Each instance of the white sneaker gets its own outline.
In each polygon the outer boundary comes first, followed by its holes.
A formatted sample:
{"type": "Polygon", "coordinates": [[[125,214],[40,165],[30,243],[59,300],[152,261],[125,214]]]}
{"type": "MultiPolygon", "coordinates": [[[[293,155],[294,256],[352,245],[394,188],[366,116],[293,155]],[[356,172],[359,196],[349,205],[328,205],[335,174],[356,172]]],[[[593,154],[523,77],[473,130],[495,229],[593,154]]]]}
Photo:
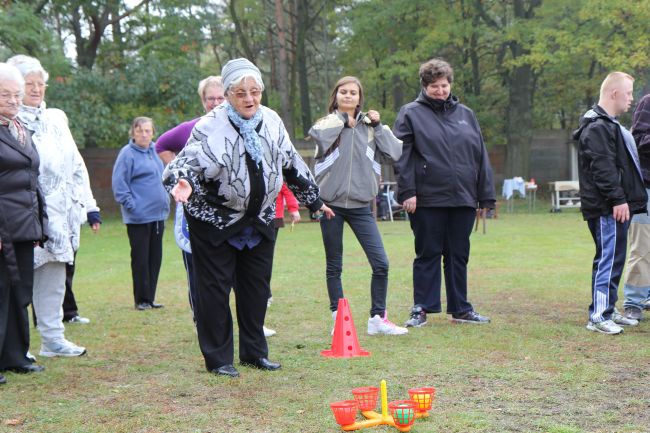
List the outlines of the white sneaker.
{"type": "Polygon", "coordinates": [[[387,319],[387,313],[385,313],[383,318],[379,315],[375,315],[368,320],[367,331],[368,335],[375,335],[379,334],[388,335],[403,335],[408,333],[408,330],[406,328],[398,326],[392,322],[387,319]]]}
{"type": "Polygon", "coordinates": [[[275,330],[268,328],[265,326],[263,326],[264,335],[265,337],[269,337],[273,336],[277,333],[275,330]]]}
{"type": "Polygon", "coordinates": [[[332,318],[334,323],[331,332],[332,337],[334,334],[335,327],[337,315],[337,311],[333,311],[332,314],[332,318]]]}
{"type": "Polygon", "coordinates": [[[591,322],[591,321],[587,324],[586,328],[591,331],[598,332],[611,335],[620,334],[625,330],[623,328],[615,323],[611,320],[605,320],[607,321],[595,322],[591,322]]]}
{"type": "Polygon", "coordinates": [[[269,308],[273,302],[273,298],[272,296],[268,298],[267,303],[267,308],[269,308]]]}
{"type": "Polygon", "coordinates": [[[35,363],[37,361],[34,355],[31,354],[29,350],[26,354],[26,357],[30,362],[35,363]]]}
{"type": "Polygon", "coordinates": [[[73,323],[84,324],[88,324],[90,323],[90,319],[80,316],[75,316],[70,319],[71,320],[63,321],[66,323],[73,323]]]}
{"type": "Polygon", "coordinates": [[[85,347],[78,346],[67,340],[63,339],[61,340],[57,340],[50,343],[42,343],[40,352],[40,356],[49,357],[55,357],[59,356],[66,357],[75,357],[84,355],[87,352],[85,347]]]}
{"type": "Polygon", "coordinates": [[[629,326],[637,326],[639,325],[639,321],[635,319],[631,319],[623,315],[615,308],[613,314],[612,312],[611,320],[618,325],[629,326]]]}

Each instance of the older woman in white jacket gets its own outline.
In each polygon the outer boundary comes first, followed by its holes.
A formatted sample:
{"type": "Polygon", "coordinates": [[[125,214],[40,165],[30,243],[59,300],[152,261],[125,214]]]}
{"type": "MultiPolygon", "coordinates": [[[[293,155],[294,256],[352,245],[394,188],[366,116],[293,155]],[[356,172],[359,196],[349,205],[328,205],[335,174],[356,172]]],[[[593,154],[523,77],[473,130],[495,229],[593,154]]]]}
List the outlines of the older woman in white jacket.
{"type": "Polygon", "coordinates": [[[86,220],[86,212],[99,211],[90,189],[87,170],[69,129],[67,117],[63,111],[45,107],[44,96],[48,74],[37,59],[19,54],[8,61],[19,69],[25,78],[25,95],[18,117],[33,133],[32,138],[40,157],[39,184],[42,188],[49,217],[48,226],[49,238],[42,248],[36,248],[34,258],[34,279],[33,302],[42,343],[39,355],[48,357],[61,356],[71,357],[86,354],[86,349],[67,340],[64,335],[63,314],[62,306],[65,292],[66,264],[73,264],[75,251],[79,248],[80,227],[86,220]]]}

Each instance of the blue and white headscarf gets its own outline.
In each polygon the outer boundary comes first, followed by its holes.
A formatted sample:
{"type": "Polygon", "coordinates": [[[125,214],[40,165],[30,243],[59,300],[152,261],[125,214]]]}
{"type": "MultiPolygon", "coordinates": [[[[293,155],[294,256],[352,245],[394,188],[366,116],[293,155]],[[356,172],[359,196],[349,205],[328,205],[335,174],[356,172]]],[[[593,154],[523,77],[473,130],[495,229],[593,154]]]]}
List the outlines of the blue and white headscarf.
{"type": "Polygon", "coordinates": [[[244,139],[246,151],[256,163],[260,163],[263,156],[263,151],[259,135],[257,134],[256,128],[262,119],[262,110],[258,109],[254,115],[249,119],[243,119],[230,103],[225,103],[228,116],[232,123],[239,128],[240,133],[244,139]]]}

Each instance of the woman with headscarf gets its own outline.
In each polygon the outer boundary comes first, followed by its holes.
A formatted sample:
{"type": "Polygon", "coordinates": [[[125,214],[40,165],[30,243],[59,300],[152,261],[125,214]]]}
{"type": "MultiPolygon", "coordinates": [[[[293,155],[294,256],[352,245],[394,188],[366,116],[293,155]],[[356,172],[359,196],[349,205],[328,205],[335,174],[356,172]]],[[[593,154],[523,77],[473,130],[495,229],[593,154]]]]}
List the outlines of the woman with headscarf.
{"type": "Polygon", "coordinates": [[[229,303],[230,290],[234,286],[239,330],[239,358],[242,364],[265,370],[278,370],[281,364],[269,361],[267,343],[262,329],[269,295],[275,236],[273,223],[275,216],[275,203],[284,179],[300,201],[307,205],[311,211],[322,211],[330,218],[334,213],[320,201],[318,188],[308,168],[293,146],[282,121],[274,111],[260,105],[264,85],[259,69],[248,60],[241,58],[227,62],[221,73],[227,101],[204,116],[195,126],[188,144],[167,167],[163,176],[164,182],[176,201],[184,203],[189,229],[197,294],[195,313],[199,343],[208,371],[218,375],[235,377],[240,375],[233,365],[233,324],[229,303]]]}
{"type": "Polygon", "coordinates": [[[47,108],[44,99],[49,74],[45,71],[38,60],[20,54],[9,59],[21,72],[25,78],[26,90],[19,117],[33,133],[33,140],[40,157],[39,180],[48,210],[48,230],[49,238],[42,248],[36,248],[34,258],[34,285],[33,304],[41,339],[40,355],[48,357],[74,357],[86,354],[86,348],[75,344],[65,338],[62,307],[66,288],[66,264],[74,263],[74,253],[79,249],[80,227],[87,219],[87,213],[98,209],[90,191],[87,169],[69,129],[67,116],[59,109],[47,108]]]}
{"type": "Polygon", "coordinates": [[[32,300],[34,245],[45,240],[43,227],[46,219],[41,192],[38,182],[39,156],[31,141],[31,134],[17,118],[24,91],[24,80],[20,72],[14,67],[5,63],[0,63],[0,384],[6,383],[6,379],[1,373],[8,370],[23,373],[40,372],[44,368],[33,363],[27,356],[29,345],[29,321],[27,307],[32,300]]]}

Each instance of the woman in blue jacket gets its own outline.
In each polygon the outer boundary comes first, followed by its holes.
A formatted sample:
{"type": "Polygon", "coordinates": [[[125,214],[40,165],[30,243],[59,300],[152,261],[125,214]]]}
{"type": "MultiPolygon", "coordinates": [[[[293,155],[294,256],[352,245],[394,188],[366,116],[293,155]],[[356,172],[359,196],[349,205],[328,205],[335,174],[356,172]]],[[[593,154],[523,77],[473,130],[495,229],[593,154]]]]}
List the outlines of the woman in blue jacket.
{"type": "Polygon", "coordinates": [[[126,225],[131,249],[131,263],[135,308],[141,311],[164,306],[154,302],[158,277],[162,260],[162,243],[164,228],[164,221],[169,215],[169,197],[162,184],[163,164],[155,152],[153,138],[155,131],[152,119],[145,117],[137,117],[132,124],[129,143],[121,149],[113,168],[112,185],[115,200],[120,203],[123,221],[126,225]]]}

